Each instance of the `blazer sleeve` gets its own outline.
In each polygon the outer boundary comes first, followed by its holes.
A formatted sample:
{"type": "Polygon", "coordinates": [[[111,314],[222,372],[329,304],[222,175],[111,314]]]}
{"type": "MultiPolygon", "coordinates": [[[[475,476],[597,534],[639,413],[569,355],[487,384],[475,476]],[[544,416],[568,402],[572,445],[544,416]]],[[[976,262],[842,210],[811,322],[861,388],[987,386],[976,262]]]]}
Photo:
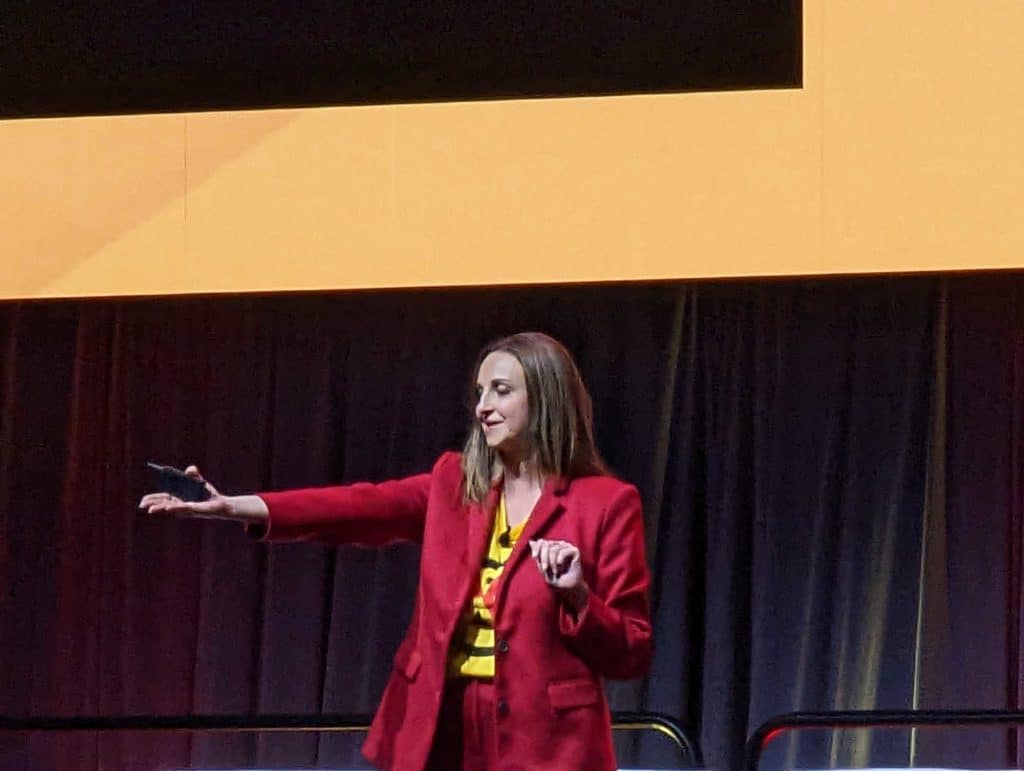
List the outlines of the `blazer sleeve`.
{"type": "Polygon", "coordinates": [[[567,643],[596,672],[614,679],[631,679],[644,675],[649,667],[652,654],[652,637],[648,597],[650,579],[645,556],[642,510],[639,495],[634,487],[628,486],[615,496],[606,510],[602,523],[594,579],[586,605],[580,612],[574,613],[563,604],[559,610],[559,628],[567,643]]]}
{"type": "Polygon", "coordinates": [[[433,473],[451,459],[447,454],[438,462],[433,472],[380,483],[359,483],[348,485],[259,493],[269,511],[269,523],[261,530],[252,530],[251,534],[261,539],[277,542],[313,541],[331,545],[348,545],[378,546],[403,541],[422,542],[424,526],[433,473]]]}

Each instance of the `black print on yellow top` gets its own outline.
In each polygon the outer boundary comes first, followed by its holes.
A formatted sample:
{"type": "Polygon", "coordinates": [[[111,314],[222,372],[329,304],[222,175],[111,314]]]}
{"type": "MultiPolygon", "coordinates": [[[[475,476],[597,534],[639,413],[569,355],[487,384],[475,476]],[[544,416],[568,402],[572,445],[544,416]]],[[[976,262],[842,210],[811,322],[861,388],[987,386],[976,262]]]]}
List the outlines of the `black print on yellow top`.
{"type": "Polygon", "coordinates": [[[498,504],[487,552],[481,566],[479,589],[474,596],[467,614],[450,650],[448,667],[450,675],[487,678],[493,677],[495,672],[494,648],[495,644],[492,609],[493,605],[493,586],[500,576],[522,532],[525,521],[513,529],[509,527],[503,495],[498,504]]]}

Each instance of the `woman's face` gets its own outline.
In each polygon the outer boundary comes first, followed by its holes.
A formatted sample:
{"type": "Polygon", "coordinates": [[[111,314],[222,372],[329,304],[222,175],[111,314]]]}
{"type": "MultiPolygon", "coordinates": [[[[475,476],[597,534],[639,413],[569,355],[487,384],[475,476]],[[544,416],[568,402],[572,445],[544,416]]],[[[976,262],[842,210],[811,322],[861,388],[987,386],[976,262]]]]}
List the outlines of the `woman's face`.
{"type": "Polygon", "coordinates": [[[521,364],[512,354],[497,350],[487,355],[481,364],[477,377],[475,415],[481,426],[488,446],[508,459],[520,460],[530,452],[529,424],[529,409],[525,377],[521,364]]]}

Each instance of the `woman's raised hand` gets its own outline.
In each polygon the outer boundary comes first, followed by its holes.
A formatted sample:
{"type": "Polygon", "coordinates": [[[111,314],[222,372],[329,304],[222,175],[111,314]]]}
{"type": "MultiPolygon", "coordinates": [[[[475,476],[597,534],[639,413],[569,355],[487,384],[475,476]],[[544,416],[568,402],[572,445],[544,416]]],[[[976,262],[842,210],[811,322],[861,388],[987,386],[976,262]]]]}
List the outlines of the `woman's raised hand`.
{"type": "Polygon", "coordinates": [[[529,541],[532,556],[546,583],[577,612],[582,610],[589,594],[589,590],[583,578],[579,549],[573,544],[566,541],[541,539],[529,541]]]}
{"type": "Polygon", "coordinates": [[[150,514],[190,518],[205,518],[232,519],[230,503],[227,498],[219,493],[214,486],[205,480],[195,465],[190,465],[184,470],[186,475],[204,484],[210,496],[207,500],[199,502],[184,501],[170,493],[162,492],[149,493],[143,496],[139,504],[140,509],[150,514]]]}

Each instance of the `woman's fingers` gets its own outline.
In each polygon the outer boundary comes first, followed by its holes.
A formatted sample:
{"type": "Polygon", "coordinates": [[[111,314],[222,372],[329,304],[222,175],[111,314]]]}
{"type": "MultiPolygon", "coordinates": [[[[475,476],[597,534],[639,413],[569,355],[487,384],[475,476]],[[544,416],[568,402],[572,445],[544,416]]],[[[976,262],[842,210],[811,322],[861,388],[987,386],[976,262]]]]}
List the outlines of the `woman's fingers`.
{"type": "Polygon", "coordinates": [[[543,539],[536,539],[529,542],[531,554],[535,561],[541,574],[547,579],[549,574],[548,574],[546,558],[546,548],[547,542],[543,539]]]}
{"type": "Polygon", "coordinates": [[[165,493],[156,493],[145,496],[140,503],[140,508],[146,509],[150,513],[154,513],[162,511],[169,511],[190,506],[176,497],[165,493]]]}
{"type": "Polygon", "coordinates": [[[579,555],[578,549],[574,546],[567,543],[563,542],[558,545],[557,550],[554,555],[554,559],[559,573],[564,573],[571,567],[574,561],[578,559],[579,555]]]}
{"type": "Polygon", "coordinates": [[[557,576],[561,576],[568,572],[578,558],[578,549],[569,543],[563,542],[559,542],[551,546],[549,557],[553,573],[557,576]]]}
{"type": "Polygon", "coordinates": [[[149,510],[155,507],[161,507],[178,500],[178,499],[167,493],[159,492],[157,493],[150,493],[143,496],[139,503],[139,508],[149,510]]]}
{"type": "Polygon", "coordinates": [[[556,541],[544,539],[537,539],[530,542],[531,553],[540,571],[547,581],[554,581],[569,572],[579,560],[579,549],[572,544],[564,541],[556,541]]]}
{"type": "Polygon", "coordinates": [[[549,578],[553,577],[553,564],[551,558],[552,543],[544,539],[541,543],[540,555],[541,557],[541,562],[545,576],[549,578]]]}
{"type": "Polygon", "coordinates": [[[185,474],[190,477],[202,482],[213,497],[220,494],[215,487],[207,480],[203,476],[197,466],[193,465],[188,465],[184,471],[185,474]]]}
{"type": "Polygon", "coordinates": [[[185,505],[181,500],[174,496],[167,493],[150,493],[142,497],[139,504],[139,508],[151,514],[159,513],[172,512],[185,505]]]}
{"type": "Polygon", "coordinates": [[[217,508],[215,500],[200,502],[187,502],[167,493],[151,493],[143,496],[139,503],[138,508],[149,514],[191,517],[202,517],[214,515],[217,508]]]}

